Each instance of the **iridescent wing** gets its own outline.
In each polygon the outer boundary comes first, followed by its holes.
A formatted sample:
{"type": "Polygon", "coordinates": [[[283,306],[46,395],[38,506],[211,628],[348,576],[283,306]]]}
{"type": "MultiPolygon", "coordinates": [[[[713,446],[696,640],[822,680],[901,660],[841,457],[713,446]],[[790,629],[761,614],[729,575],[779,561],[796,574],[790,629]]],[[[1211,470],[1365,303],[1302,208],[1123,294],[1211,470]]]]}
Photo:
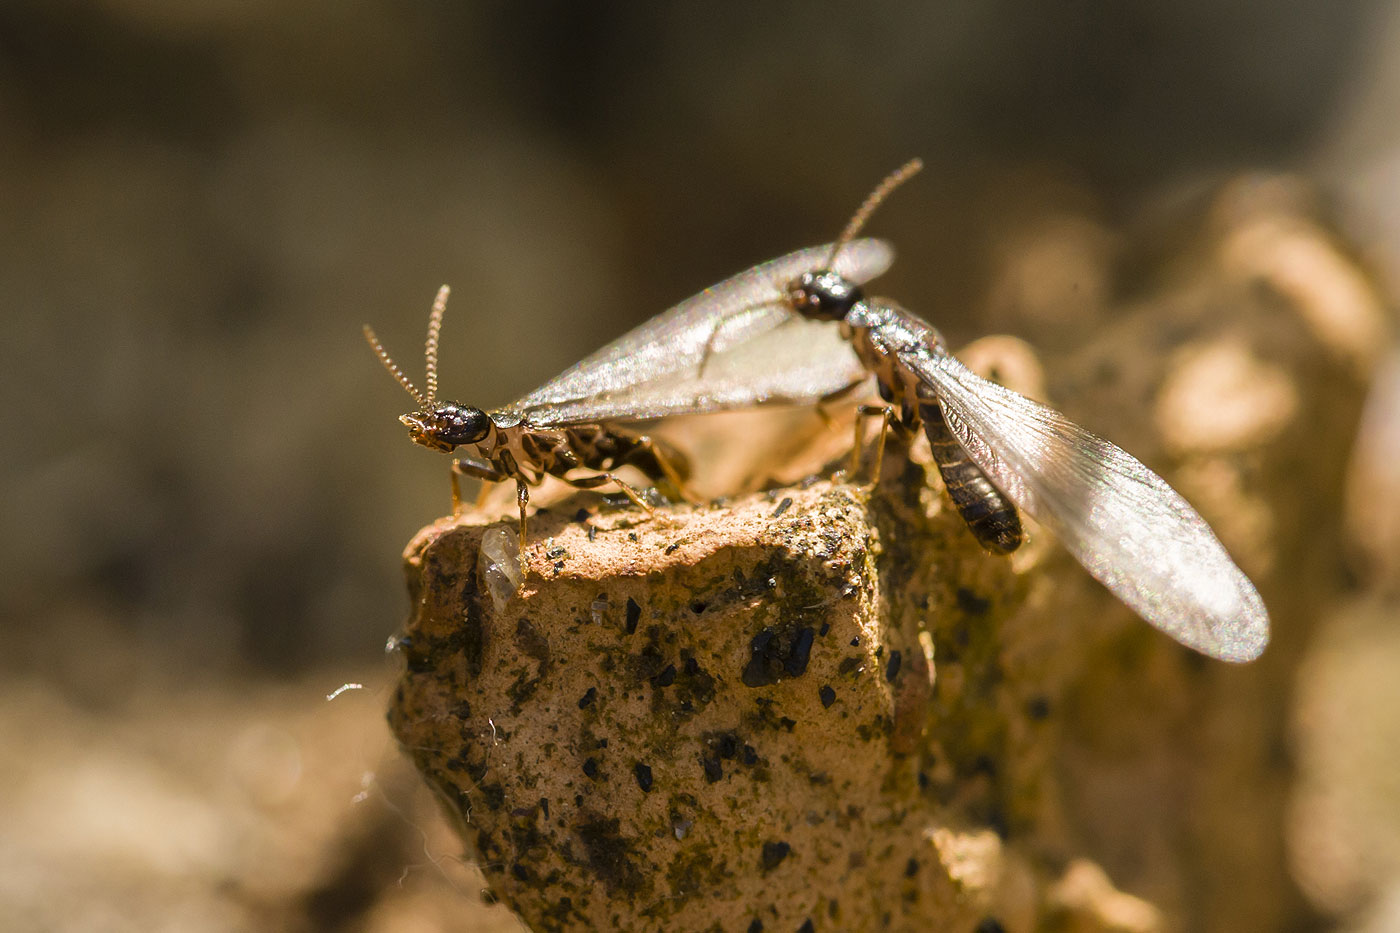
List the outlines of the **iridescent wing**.
{"type": "MultiPolygon", "coordinates": [[[[841,339],[834,324],[799,319],[785,302],[785,286],[803,273],[826,266],[832,247],[824,246],[802,250],[749,269],[663,312],[566,370],[556,378],[503,410],[543,427],[599,421],[624,421],[769,404],[810,402],[860,381],[866,376],[847,341],[841,339]]],[[[843,246],[835,262],[836,271],[860,284],[884,272],[893,260],[893,248],[880,240],[860,239],[843,246]]]]}
{"type": "Polygon", "coordinates": [[[1118,447],[1080,427],[1056,411],[975,375],[941,347],[901,347],[893,334],[890,348],[939,396],[950,427],[969,456],[1007,497],[1052,533],[1090,573],[1145,620],[1183,644],[1221,660],[1243,662],[1257,658],[1269,641],[1268,614],[1257,592],[1198,513],[1159,476],[1118,447]]]}
{"type": "Polygon", "coordinates": [[[635,421],[685,414],[725,411],[762,405],[811,404],[865,380],[870,376],[835,323],[807,321],[791,316],[753,339],[690,366],[617,391],[526,409],[523,415],[534,425],[547,426],[616,421],[635,421]]]}

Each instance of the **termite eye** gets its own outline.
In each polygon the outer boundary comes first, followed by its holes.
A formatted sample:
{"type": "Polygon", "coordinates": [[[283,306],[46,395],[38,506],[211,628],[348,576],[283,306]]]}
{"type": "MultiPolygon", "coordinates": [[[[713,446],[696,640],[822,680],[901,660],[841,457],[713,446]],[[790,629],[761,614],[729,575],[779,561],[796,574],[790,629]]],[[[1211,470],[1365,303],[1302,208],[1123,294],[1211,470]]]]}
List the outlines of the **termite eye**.
{"type": "Polygon", "coordinates": [[[434,412],[435,429],[434,434],[441,440],[449,444],[462,445],[474,443],[484,439],[489,432],[491,422],[489,416],[480,409],[453,403],[446,403],[439,406],[434,412]]]}
{"type": "Polygon", "coordinates": [[[804,273],[789,291],[789,296],[796,309],[808,317],[823,320],[839,320],[845,317],[853,305],[861,300],[863,296],[859,287],[834,271],[804,273]]]}

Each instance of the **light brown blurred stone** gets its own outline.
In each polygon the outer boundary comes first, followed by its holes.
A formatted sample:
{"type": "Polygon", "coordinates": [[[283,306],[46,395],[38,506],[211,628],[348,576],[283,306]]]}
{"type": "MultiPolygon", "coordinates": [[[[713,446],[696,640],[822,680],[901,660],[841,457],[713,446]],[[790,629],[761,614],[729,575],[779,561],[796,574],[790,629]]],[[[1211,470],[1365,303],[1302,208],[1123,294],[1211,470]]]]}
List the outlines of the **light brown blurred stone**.
{"type": "Polygon", "coordinates": [[[479,902],[480,874],[454,857],[451,836],[435,817],[430,794],[392,748],[378,718],[386,688],[365,676],[367,688],[326,699],[347,671],[328,670],[285,683],[243,678],[192,686],[149,675],[124,694],[78,700],[36,677],[8,679],[0,688],[0,842],[2,926],[6,931],[285,930],[361,929],[378,933],[469,930],[505,932],[519,927],[505,911],[479,902]]]}

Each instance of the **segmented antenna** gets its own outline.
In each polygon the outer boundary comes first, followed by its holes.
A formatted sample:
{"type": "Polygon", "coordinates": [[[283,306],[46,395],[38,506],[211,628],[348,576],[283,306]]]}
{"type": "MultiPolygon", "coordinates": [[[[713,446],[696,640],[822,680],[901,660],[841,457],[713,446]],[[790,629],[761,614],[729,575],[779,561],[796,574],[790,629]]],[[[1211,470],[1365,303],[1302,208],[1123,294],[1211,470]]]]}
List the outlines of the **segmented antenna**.
{"type": "Polygon", "coordinates": [[[367,341],[381,362],[394,378],[412,395],[422,408],[428,408],[428,402],[422,394],[392,360],[378,339],[370,325],[366,324],[362,329],[367,341]]]}
{"type": "Polygon", "coordinates": [[[854,215],[834,244],[825,267],[831,269],[841,249],[859,233],[875,209],[899,186],[923,168],[922,160],[915,157],[886,177],[870,194],[854,215]]]}
{"type": "Polygon", "coordinates": [[[430,316],[425,352],[426,368],[426,394],[429,404],[437,398],[438,374],[437,367],[438,359],[439,337],[446,304],[451,289],[445,284],[440,287],[435,299],[430,316]]]}
{"type": "Polygon", "coordinates": [[[364,325],[363,332],[370,346],[387,370],[414,398],[423,410],[429,409],[436,399],[438,383],[437,364],[440,333],[447,299],[451,290],[446,284],[439,289],[431,311],[425,350],[427,394],[420,392],[390,357],[370,325],[364,325]]]}

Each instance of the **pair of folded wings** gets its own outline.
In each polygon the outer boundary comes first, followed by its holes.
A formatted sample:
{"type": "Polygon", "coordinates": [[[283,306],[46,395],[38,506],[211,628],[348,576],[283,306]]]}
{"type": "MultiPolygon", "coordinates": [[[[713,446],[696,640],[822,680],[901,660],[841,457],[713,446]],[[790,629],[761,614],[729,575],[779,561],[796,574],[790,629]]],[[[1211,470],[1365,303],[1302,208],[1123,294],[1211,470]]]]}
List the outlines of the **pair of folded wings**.
{"type": "MultiPolygon", "coordinates": [[[[835,323],[806,320],[790,309],[785,300],[786,287],[805,272],[824,268],[831,255],[831,245],[802,250],[758,266],[714,286],[646,322],[580,362],[502,411],[540,427],[611,421],[634,421],[675,415],[729,410],[763,404],[807,404],[862,381],[868,375],[835,323]]],[[[860,239],[843,246],[834,263],[835,270],[854,283],[863,283],[886,271],[893,259],[893,249],[884,241],[860,239]]]]}

